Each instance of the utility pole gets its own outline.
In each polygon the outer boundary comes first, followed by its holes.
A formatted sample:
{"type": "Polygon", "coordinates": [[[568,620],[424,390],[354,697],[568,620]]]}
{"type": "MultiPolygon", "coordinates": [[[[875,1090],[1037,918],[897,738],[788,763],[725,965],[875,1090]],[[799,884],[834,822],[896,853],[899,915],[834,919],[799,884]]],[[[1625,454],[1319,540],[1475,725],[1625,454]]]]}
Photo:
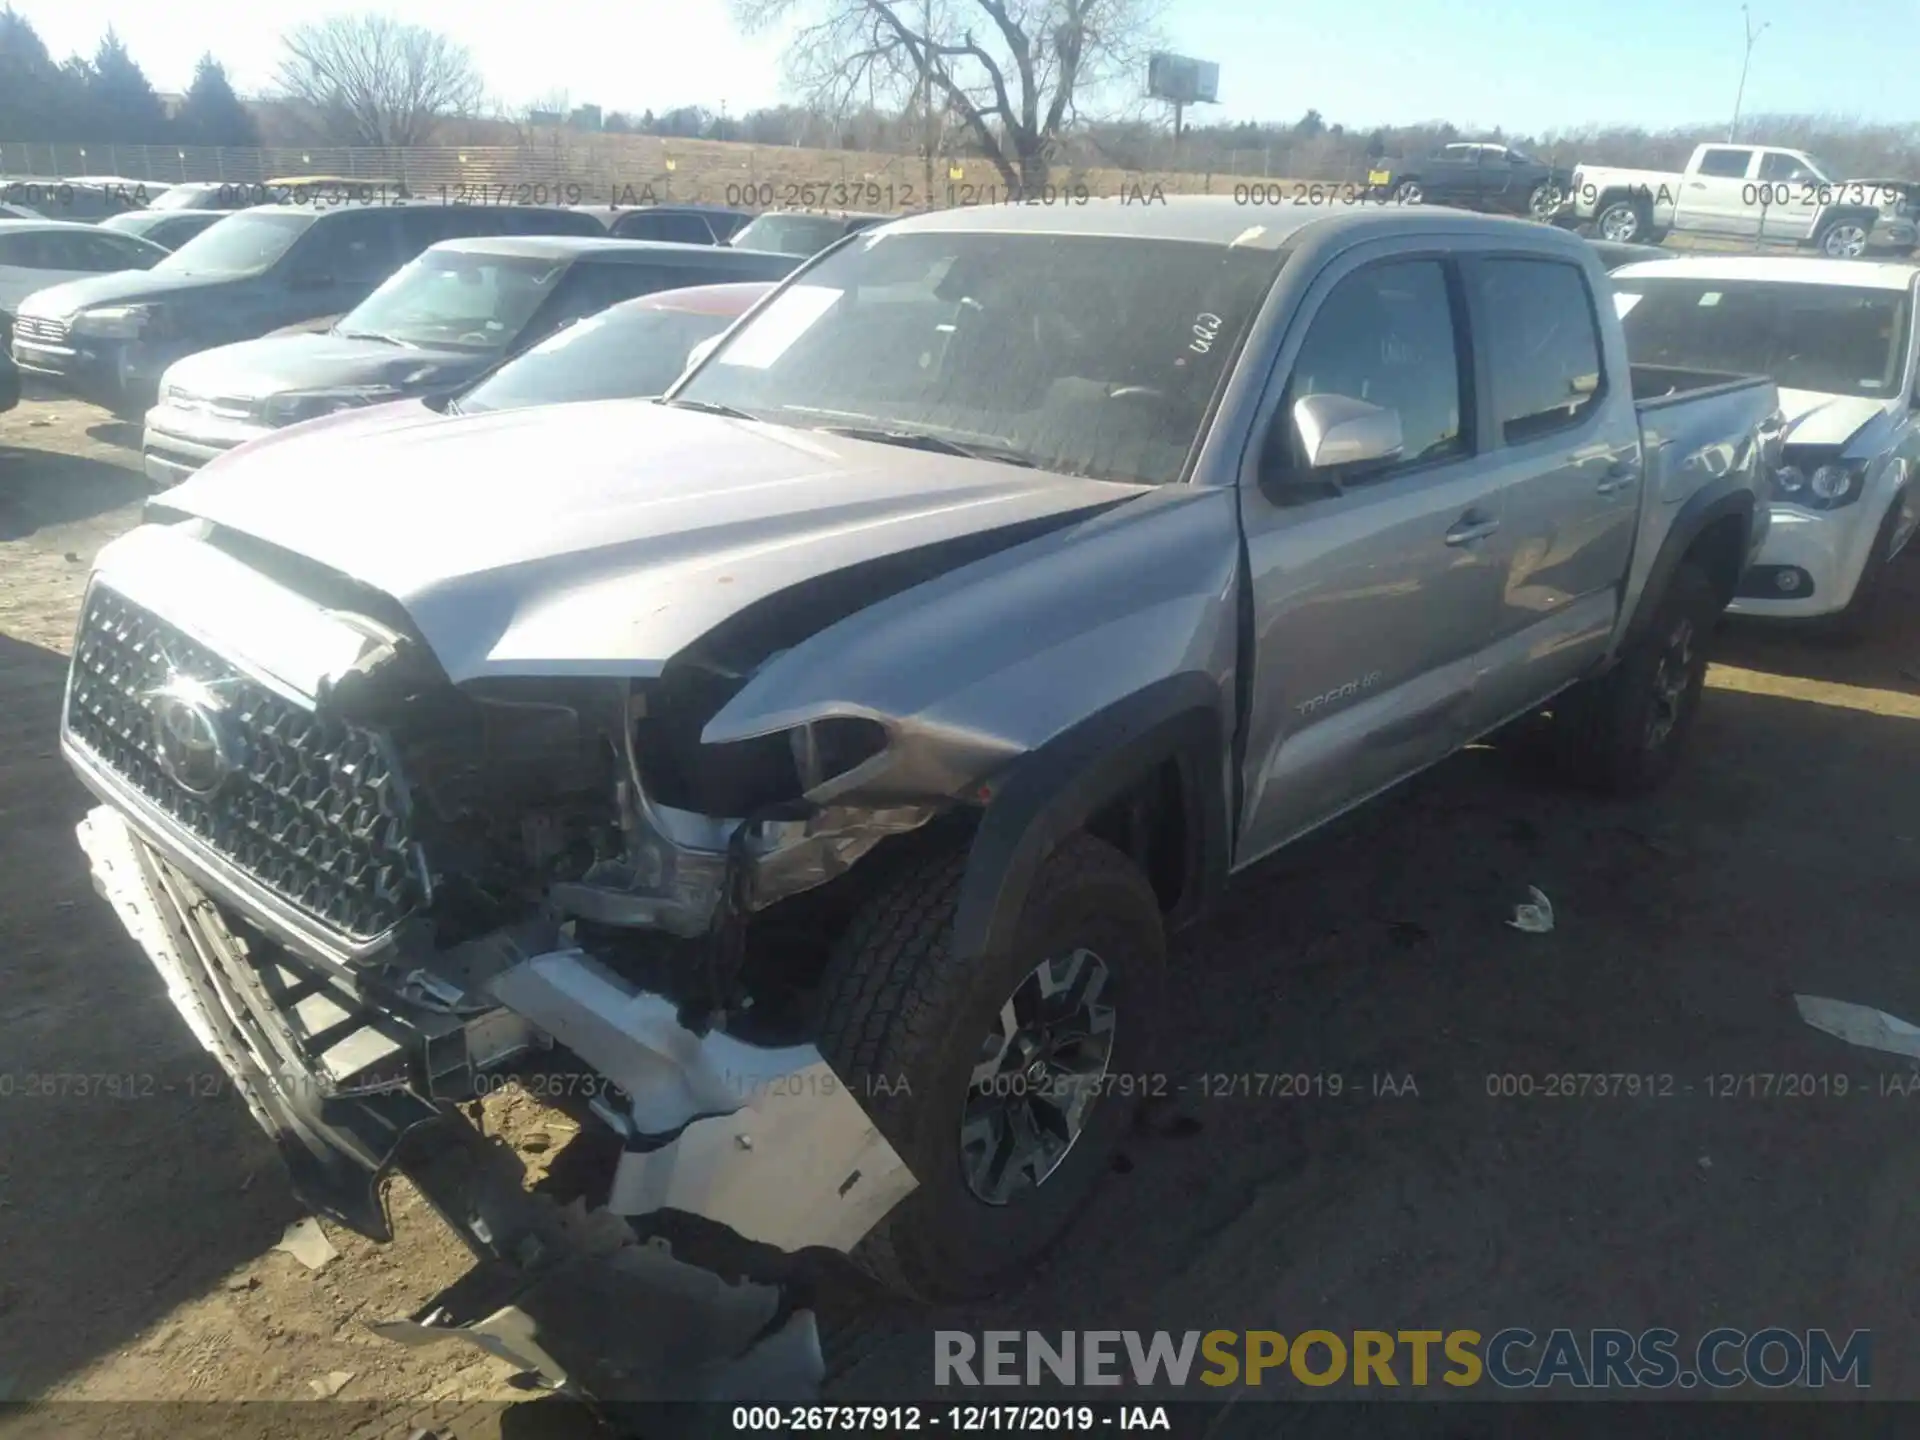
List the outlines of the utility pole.
{"type": "Polygon", "coordinates": [[[932,106],[932,82],[931,49],[933,39],[932,0],[923,0],[923,29],[921,63],[922,77],[924,191],[926,208],[934,207],[934,167],[933,160],[935,140],[932,106]]]}
{"type": "Polygon", "coordinates": [[[1742,4],[1741,9],[1745,34],[1745,51],[1732,119],[1728,128],[1727,142],[1732,144],[1735,140],[1751,54],[1755,44],[1770,22],[1763,22],[1757,29],[1753,26],[1747,4],[1742,4]]]}

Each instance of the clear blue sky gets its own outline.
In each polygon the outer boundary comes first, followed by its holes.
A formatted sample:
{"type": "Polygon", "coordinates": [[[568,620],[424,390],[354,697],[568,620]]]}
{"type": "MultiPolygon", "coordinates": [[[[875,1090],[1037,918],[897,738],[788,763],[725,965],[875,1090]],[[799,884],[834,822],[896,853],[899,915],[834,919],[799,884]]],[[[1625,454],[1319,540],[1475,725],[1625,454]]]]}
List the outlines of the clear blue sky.
{"type": "MultiPolygon", "coordinates": [[[[1602,121],[1652,126],[1721,121],[1731,111],[1743,44],[1739,6],[1726,0],[1399,0],[1306,0],[1171,0],[1164,29],[1175,50],[1221,63],[1222,105],[1192,118],[1293,120],[1309,107],[1351,127],[1435,119],[1535,132],[1602,121]]],[[[515,106],[564,89],[574,102],[634,111],[725,101],[734,113],[780,99],[779,39],[745,40],[732,26],[724,0],[656,0],[651,4],[546,0],[534,5],[478,0],[408,0],[385,7],[401,19],[450,32],[469,46],[494,93],[515,106]]],[[[1755,18],[1771,24],[1754,49],[1745,112],[1815,111],[1885,121],[1920,120],[1920,0],[1753,0],[1755,18]]],[[[111,22],[161,90],[183,90],[198,54],[211,48],[247,93],[270,84],[284,26],[367,3],[350,0],[14,0],[58,56],[91,49],[111,22]]]]}

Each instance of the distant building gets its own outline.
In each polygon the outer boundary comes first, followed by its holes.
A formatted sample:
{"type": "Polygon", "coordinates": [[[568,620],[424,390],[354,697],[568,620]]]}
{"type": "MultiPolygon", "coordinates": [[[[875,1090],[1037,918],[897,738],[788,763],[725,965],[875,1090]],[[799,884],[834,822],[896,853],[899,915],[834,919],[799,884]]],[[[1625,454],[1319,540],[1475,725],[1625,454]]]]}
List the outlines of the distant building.
{"type": "Polygon", "coordinates": [[[528,123],[533,126],[540,127],[559,127],[563,122],[563,117],[559,111],[537,110],[529,110],[528,117],[528,123]]]}
{"type": "Polygon", "coordinates": [[[601,107],[594,105],[583,105],[574,109],[568,119],[569,127],[578,130],[599,131],[604,127],[601,107]]]}

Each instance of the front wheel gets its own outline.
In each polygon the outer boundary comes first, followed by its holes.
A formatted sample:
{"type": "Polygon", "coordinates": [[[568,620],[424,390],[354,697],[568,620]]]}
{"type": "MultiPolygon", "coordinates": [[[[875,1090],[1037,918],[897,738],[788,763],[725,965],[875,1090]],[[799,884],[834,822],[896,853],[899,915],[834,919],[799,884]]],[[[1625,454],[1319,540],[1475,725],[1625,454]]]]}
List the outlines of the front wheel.
{"type": "Polygon", "coordinates": [[[1626,795],[1650,790],[1670,777],[1698,711],[1707,669],[1706,644],[1725,606],[1712,581],[1695,564],[1679,564],[1644,631],[1626,647],[1617,664],[1606,674],[1575,686],[1553,704],[1553,737],[1563,768],[1574,781],[1601,792],[1626,795]]]}
{"type": "Polygon", "coordinates": [[[836,948],[824,982],[820,1049],[920,1183],[857,1247],[852,1258],[888,1287],[918,1300],[937,1302],[990,1295],[1029,1270],[1066,1228],[1104,1171],[1142,1093],[1152,1093],[1151,1061],[1165,954],[1161,916],[1153,890],[1137,867],[1111,846],[1083,834],[1069,837],[1039,866],[1009,950],[982,963],[962,962],[950,950],[952,920],[966,855],[952,851],[922,861],[869,898],[836,948]]]}
{"type": "Polygon", "coordinates": [[[1537,185],[1528,197],[1527,206],[1528,214],[1537,221],[1550,222],[1561,207],[1565,198],[1562,189],[1556,184],[1550,181],[1537,185]]]}
{"type": "Polygon", "coordinates": [[[1419,205],[1425,202],[1424,190],[1419,180],[1404,180],[1394,190],[1394,198],[1397,203],[1405,205],[1419,205]]]}
{"type": "Polygon", "coordinates": [[[1822,254],[1831,258],[1858,258],[1867,249],[1871,226],[1859,219],[1841,218],[1826,222],[1815,237],[1815,246],[1822,254]]]}

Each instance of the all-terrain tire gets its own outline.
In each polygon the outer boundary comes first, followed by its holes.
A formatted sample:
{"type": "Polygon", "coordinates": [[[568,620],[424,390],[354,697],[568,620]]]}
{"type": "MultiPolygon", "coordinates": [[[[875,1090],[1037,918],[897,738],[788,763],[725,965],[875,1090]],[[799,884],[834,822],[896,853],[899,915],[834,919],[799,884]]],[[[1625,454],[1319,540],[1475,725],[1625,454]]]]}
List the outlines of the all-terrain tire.
{"type": "Polygon", "coordinates": [[[1607,673],[1573,687],[1553,704],[1553,743],[1563,771],[1578,784],[1606,793],[1626,795],[1649,791],[1670,777],[1698,711],[1707,667],[1706,645],[1725,605],[1708,575],[1693,563],[1678,565],[1648,624],[1607,673]]]}
{"type": "Polygon", "coordinates": [[[1154,892],[1141,871],[1116,849],[1083,833],[1063,840],[1035,874],[1011,950],[980,965],[956,959],[949,943],[966,854],[958,849],[932,856],[899,874],[866,901],[836,947],[823,986],[819,1048],[920,1183],[856,1248],[853,1259],[889,1289],[930,1304],[994,1294],[1025,1274],[1068,1225],[1103,1173],[1133,1114],[1138,1090],[1125,1078],[1149,1075],[1165,960],[1164,926],[1154,892]],[[997,1207],[974,1197],[963,1172],[959,1133],[974,1066],[1002,1008],[1019,983],[1042,961],[1084,947],[1107,965],[1116,1020],[1108,1076],[1074,1144],[1044,1182],[997,1207]]]}

